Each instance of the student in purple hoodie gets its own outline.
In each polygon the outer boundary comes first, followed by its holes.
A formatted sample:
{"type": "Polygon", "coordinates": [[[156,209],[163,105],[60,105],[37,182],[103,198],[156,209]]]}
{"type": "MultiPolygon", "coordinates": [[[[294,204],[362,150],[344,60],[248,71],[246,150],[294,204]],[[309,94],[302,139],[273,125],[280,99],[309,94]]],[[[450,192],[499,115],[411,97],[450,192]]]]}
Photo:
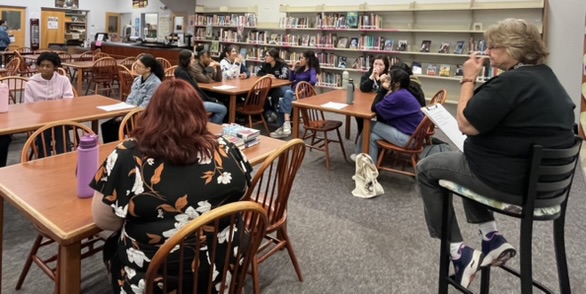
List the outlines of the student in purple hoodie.
{"type": "MultiPolygon", "coordinates": [[[[410,80],[409,73],[399,68],[395,68],[390,70],[390,76],[385,76],[381,77],[382,87],[390,92],[380,91],[373,102],[372,109],[377,115],[377,121],[374,122],[370,136],[370,143],[369,154],[375,162],[378,157],[378,147],[376,143],[377,140],[383,139],[397,146],[404,146],[408,141],[422,120],[424,116],[420,109],[421,105],[417,98],[408,91],[410,80]]],[[[351,159],[355,160],[356,154],[362,152],[362,138],[359,138],[356,153],[351,155],[351,159]]]]}
{"type": "Polygon", "coordinates": [[[305,51],[300,58],[300,60],[295,63],[294,67],[289,76],[289,80],[293,82],[290,89],[285,90],[283,97],[280,100],[277,115],[277,121],[280,127],[275,131],[270,133],[270,136],[274,138],[283,138],[288,137],[291,133],[290,115],[292,110],[292,101],[296,100],[295,91],[298,82],[303,81],[309,82],[313,87],[317,82],[318,78],[317,77],[320,71],[319,62],[313,51],[305,51]]]}

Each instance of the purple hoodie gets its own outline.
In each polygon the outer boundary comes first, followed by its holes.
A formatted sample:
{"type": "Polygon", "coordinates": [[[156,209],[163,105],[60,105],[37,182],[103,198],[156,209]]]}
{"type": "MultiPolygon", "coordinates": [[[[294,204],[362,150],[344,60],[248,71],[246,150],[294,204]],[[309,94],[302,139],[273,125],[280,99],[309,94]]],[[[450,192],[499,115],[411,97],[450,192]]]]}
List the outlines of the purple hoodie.
{"type": "Polygon", "coordinates": [[[424,116],[424,115],[420,109],[421,107],[416,98],[406,89],[400,89],[384,97],[384,99],[376,104],[375,107],[377,114],[384,119],[384,123],[397,129],[401,132],[408,135],[412,135],[420,123],[424,116]]]}
{"type": "Polygon", "coordinates": [[[49,100],[67,99],[74,98],[71,84],[68,78],[55,72],[50,80],[46,80],[42,78],[40,73],[33,75],[26,84],[25,88],[24,99],[24,103],[30,103],[49,100]]]}

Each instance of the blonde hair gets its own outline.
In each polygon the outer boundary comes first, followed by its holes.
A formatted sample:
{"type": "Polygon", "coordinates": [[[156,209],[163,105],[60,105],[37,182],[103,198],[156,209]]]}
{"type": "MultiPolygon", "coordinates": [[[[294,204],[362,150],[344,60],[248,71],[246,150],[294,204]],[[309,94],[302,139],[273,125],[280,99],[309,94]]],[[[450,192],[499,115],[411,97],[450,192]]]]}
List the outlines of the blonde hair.
{"type": "Polygon", "coordinates": [[[488,44],[492,46],[500,46],[504,47],[509,55],[521,63],[526,64],[543,64],[549,53],[541,37],[539,30],[536,25],[529,23],[522,19],[518,19],[508,18],[497,23],[491,26],[484,32],[484,36],[488,44]]]}

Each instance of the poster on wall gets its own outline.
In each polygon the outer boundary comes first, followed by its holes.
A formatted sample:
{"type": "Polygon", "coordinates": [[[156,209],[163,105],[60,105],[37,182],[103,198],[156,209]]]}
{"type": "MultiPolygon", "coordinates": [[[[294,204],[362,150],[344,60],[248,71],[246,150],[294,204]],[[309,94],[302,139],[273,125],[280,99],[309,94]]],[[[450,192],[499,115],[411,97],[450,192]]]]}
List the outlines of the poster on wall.
{"type": "Polygon", "coordinates": [[[57,17],[48,17],[48,19],[47,28],[53,30],[57,30],[59,27],[59,18],[57,17]]]}
{"type": "Polygon", "coordinates": [[[148,6],[148,0],[132,0],[132,4],[133,8],[144,8],[148,6]]]}
{"type": "Polygon", "coordinates": [[[135,18],[134,33],[133,33],[135,37],[140,37],[141,20],[140,18],[135,18]]]}

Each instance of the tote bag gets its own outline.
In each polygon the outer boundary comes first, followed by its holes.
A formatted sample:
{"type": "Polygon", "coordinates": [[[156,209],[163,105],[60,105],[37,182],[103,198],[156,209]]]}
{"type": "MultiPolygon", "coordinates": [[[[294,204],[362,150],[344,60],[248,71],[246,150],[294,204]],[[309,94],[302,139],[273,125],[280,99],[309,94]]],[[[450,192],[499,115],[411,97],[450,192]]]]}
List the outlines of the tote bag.
{"type": "Polygon", "coordinates": [[[351,192],[355,197],[366,198],[370,198],[384,194],[383,186],[378,182],[377,178],[379,173],[373,161],[369,155],[365,153],[360,153],[356,158],[356,168],[354,177],[355,183],[355,189],[351,192]]]}

